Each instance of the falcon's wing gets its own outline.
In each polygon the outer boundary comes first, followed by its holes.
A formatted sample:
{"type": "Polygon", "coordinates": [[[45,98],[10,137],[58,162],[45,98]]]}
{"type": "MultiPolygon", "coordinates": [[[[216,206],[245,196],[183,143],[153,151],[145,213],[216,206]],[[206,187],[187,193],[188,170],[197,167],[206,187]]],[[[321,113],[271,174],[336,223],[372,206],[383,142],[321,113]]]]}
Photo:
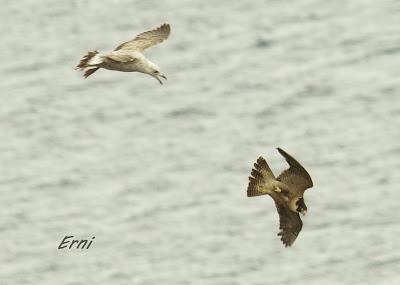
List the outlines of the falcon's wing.
{"type": "Polygon", "coordinates": [[[293,212],[289,208],[275,200],[275,204],[277,208],[279,214],[280,226],[280,231],[277,236],[281,236],[281,240],[286,247],[290,246],[293,244],[302,228],[303,224],[298,213],[293,212]]]}
{"type": "Polygon", "coordinates": [[[159,27],[153,30],[144,32],[138,35],[133,39],[127,42],[121,44],[114,50],[129,50],[142,52],[142,51],[167,39],[170,33],[170,24],[164,24],[159,27]]]}
{"type": "Polygon", "coordinates": [[[312,187],[313,183],[310,176],[306,170],[304,169],[302,165],[291,156],[280,148],[276,148],[279,152],[286,160],[290,167],[282,172],[276,179],[286,184],[292,188],[297,190],[303,192],[307,189],[312,187]]]}
{"type": "Polygon", "coordinates": [[[266,194],[267,193],[262,193],[258,191],[258,187],[260,186],[264,186],[268,180],[269,179],[275,179],[274,175],[268,165],[264,158],[260,156],[254,164],[254,168],[252,170],[251,175],[249,178],[249,182],[247,190],[247,196],[250,197],[262,195],[266,194]]]}

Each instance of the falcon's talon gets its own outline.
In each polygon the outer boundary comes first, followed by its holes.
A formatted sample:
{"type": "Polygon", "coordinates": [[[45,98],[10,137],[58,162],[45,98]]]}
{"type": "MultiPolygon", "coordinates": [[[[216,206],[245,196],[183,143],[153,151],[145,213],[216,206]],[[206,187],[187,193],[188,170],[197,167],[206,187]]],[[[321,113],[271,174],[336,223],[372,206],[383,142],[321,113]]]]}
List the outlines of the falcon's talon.
{"type": "Polygon", "coordinates": [[[267,193],[267,190],[265,189],[266,188],[260,185],[258,186],[257,187],[258,192],[263,193],[267,193]]]}
{"type": "Polygon", "coordinates": [[[275,186],[274,191],[279,193],[283,191],[278,187],[276,187],[275,186]]]}

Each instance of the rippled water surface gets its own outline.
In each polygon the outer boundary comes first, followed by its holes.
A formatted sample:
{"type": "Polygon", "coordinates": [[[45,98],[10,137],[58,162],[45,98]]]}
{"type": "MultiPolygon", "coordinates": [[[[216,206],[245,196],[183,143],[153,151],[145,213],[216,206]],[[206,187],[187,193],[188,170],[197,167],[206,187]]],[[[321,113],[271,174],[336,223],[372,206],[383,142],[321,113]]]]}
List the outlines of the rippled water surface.
{"type": "Polygon", "coordinates": [[[400,284],[399,215],[400,121],[399,77],[400,55],[400,4],[396,1],[333,1],[311,0],[289,1],[67,1],[23,1],[4,2],[0,11],[1,48],[0,188],[1,284],[228,284],[400,284]],[[313,178],[314,187],[305,193],[308,210],[303,229],[292,248],[284,248],[277,237],[278,217],[272,201],[269,197],[246,198],[247,178],[253,163],[259,155],[265,156],[276,174],[287,166],[276,150],[278,145],[292,154],[307,168],[313,178]],[[100,70],[86,80],[73,68],[87,51],[96,49],[107,51],[138,33],[157,26],[168,21],[172,28],[171,39],[145,53],[169,77],[165,85],[159,85],[155,79],[142,74],[122,73],[100,70]],[[56,250],[64,235],[96,239],[89,250],[56,250]]]}

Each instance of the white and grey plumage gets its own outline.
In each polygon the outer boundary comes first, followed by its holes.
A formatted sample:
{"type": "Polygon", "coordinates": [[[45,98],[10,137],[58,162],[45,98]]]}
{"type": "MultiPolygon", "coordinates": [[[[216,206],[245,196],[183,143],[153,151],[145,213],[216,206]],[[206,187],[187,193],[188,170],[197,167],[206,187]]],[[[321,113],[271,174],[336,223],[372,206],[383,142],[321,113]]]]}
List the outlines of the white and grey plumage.
{"type": "Polygon", "coordinates": [[[276,179],[264,158],[259,157],[252,170],[247,190],[247,197],[253,197],[268,194],[273,198],[280,218],[280,231],[278,234],[285,246],[292,246],[302,228],[303,224],[298,213],[306,214],[307,210],[303,197],[305,190],[312,187],[313,183],[309,174],[300,163],[282,149],[278,148],[278,150],[288,163],[290,167],[283,171],[276,179]]]}
{"type": "Polygon", "coordinates": [[[157,65],[148,60],[142,53],[144,50],[162,42],[168,38],[170,34],[170,24],[164,24],[157,28],[140,34],[133,39],[120,45],[112,51],[108,53],[100,53],[97,50],[89,53],[82,58],[76,68],[85,71],[84,76],[86,78],[92,74],[100,68],[126,72],[139,72],[148,74],[158,80],[161,85],[162,83],[161,78],[167,79],[165,75],[161,74],[160,70],[157,65]]]}

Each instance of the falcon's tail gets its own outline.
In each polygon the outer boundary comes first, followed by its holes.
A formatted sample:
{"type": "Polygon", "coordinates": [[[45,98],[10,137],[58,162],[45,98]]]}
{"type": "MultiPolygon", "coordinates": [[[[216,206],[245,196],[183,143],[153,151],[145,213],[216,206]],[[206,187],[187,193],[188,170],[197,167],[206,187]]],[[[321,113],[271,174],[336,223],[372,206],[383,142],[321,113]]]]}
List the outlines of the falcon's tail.
{"type": "Polygon", "coordinates": [[[252,170],[251,175],[249,178],[249,182],[247,190],[247,196],[250,197],[258,196],[267,194],[273,190],[271,186],[270,180],[275,180],[275,177],[264,158],[260,156],[254,164],[254,168],[252,170]]]}
{"type": "Polygon", "coordinates": [[[92,74],[100,68],[100,64],[102,63],[102,58],[98,55],[99,53],[97,50],[95,51],[89,52],[81,59],[79,64],[77,65],[75,69],[85,70],[84,77],[86,78],[92,74]]]}

